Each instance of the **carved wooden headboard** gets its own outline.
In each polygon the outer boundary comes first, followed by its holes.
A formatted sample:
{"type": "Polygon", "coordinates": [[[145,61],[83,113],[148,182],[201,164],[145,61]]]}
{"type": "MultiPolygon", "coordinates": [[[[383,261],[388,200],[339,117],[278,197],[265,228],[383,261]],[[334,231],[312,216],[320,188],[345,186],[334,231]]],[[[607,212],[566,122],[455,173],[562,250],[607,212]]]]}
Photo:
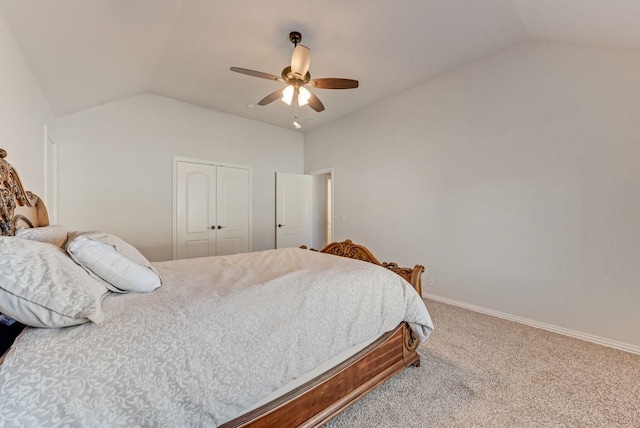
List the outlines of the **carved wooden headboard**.
{"type": "Polygon", "coordinates": [[[48,214],[44,202],[36,195],[29,191],[25,191],[18,174],[11,164],[6,161],[7,152],[0,148],[0,234],[6,236],[13,236],[19,227],[39,227],[49,225],[48,214]]]}

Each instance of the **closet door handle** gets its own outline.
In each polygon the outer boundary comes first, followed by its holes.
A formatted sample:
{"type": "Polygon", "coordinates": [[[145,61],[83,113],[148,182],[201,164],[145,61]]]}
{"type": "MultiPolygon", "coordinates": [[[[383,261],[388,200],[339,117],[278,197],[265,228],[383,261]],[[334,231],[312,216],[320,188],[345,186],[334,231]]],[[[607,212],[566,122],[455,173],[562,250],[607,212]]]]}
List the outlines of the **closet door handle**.
{"type": "Polygon", "coordinates": [[[226,226],[222,226],[220,225],[216,227],[218,228],[216,229],[221,229],[226,228],[226,226]]]}
{"type": "Polygon", "coordinates": [[[210,226],[211,231],[212,230],[215,230],[216,228],[216,226],[214,225],[212,226],[210,226]]]}
{"type": "Polygon", "coordinates": [[[283,224],[279,224],[276,226],[280,228],[286,226],[283,224]]]}

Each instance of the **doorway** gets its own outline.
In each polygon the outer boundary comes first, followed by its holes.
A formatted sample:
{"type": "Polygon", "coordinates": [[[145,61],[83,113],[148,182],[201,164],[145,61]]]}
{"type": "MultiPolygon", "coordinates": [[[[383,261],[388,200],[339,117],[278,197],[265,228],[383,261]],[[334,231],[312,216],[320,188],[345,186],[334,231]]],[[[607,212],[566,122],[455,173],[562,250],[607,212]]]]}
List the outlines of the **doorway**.
{"type": "Polygon", "coordinates": [[[333,168],[328,168],[308,172],[307,174],[312,176],[312,247],[319,250],[323,248],[328,244],[334,241],[333,230],[333,221],[334,217],[333,210],[334,181],[333,176],[333,168]]]}
{"type": "Polygon", "coordinates": [[[334,185],[333,168],[312,171],[305,174],[285,173],[276,172],[276,248],[295,247],[302,245],[319,250],[323,248],[334,240],[333,226],[334,212],[334,185]]]}

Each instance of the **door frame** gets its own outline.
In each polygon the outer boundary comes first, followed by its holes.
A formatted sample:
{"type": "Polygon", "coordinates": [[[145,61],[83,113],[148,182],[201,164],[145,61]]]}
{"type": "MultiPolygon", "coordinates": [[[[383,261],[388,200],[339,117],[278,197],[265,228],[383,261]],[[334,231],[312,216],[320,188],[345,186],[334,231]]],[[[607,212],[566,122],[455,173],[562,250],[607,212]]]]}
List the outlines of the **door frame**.
{"type": "Polygon", "coordinates": [[[177,237],[178,233],[177,220],[177,166],[178,162],[184,162],[226,167],[244,169],[248,170],[249,189],[249,203],[248,208],[249,212],[248,245],[249,252],[252,252],[252,229],[253,225],[252,206],[253,200],[252,193],[253,189],[252,182],[252,167],[247,165],[236,164],[225,162],[221,162],[202,159],[178,156],[173,156],[172,167],[172,248],[172,260],[177,260],[177,237]]]}
{"type": "Polygon", "coordinates": [[[331,235],[329,238],[329,242],[334,242],[335,226],[335,180],[334,167],[329,167],[325,168],[319,169],[309,171],[304,174],[309,175],[329,175],[331,182],[331,212],[329,213],[331,217],[331,224],[332,226],[331,231],[331,235]]]}
{"type": "Polygon", "coordinates": [[[52,224],[57,224],[58,204],[58,146],[49,131],[47,125],[44,125],[44,189],[43,196],[45,204],[48,210],[49,218],[52,224]]]}

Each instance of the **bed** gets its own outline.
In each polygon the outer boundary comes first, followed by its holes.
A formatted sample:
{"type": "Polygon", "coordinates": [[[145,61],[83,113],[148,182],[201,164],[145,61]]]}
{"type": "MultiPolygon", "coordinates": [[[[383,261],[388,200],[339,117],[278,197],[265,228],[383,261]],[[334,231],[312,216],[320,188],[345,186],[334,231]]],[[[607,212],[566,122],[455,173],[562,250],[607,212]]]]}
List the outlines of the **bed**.
{"type": "MultiPolygon", "coordinates": [[[[0,183],[2,235],[0,243],[3,282],[19,281],[6,273],[17,266],[22,275],[49,286],[59,275],[71,285],[66,272],[57,267],[46,274],[30,272],[52,260],[74,270],[82,284],[63,296],[81,294],[83,310],[60,321],[67,327],[44,328],[61,316],[59,312],[23,320],[37,327],[27,327],[16,340],[0,366],[0,425],[13,426],[320,426],[401,370],[421,363],[415,348],[434,328],[418,291],[423,267],[403,268],[394,263],[379,263],[369,250],[348,240],[331,244],[319,251],[293,248],[217,257],[149,263],[135,282],[124,284],[108,278],[96,267],[87,269],[87,262],[73,244],[77,242],[94,244],[103,238],[121,257],[126,247],[109,234],[66,234],[64,247],[29,239],[29,232],[51,230],[45,206],[35,194],[25,191],[15,170],[4,160],[6,152],[0,149],[0,183]]],[[[10,293],[0,295],[4,311],[15,318],[23,315],[6,302],[10,293]]],[[[133,252],[128,259],[144,264],[133,252]]]]}

